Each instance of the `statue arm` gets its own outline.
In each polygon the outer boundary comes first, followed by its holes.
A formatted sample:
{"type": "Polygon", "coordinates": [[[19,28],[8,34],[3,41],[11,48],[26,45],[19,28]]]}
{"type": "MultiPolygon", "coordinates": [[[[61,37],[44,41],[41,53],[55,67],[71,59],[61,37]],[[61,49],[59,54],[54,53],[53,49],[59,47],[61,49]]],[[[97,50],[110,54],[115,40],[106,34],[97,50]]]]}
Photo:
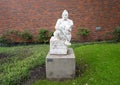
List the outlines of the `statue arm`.
{"type": "Polygon", "coordinates": [[[72,29],[73,25],[74,25],[72,20],[70,20],[70,32],[72,29]]]}
{"type": "Polygon", "coordinates": [[[55,28],[56,30],[61,28],[59,27],[60,25],[60,19],[58,19],[56,23],[55,28]]]}
{"type": "Polygon", "coordinates": [[[73,21],[71,19],[71,26],[73,26],[73,21]]]}

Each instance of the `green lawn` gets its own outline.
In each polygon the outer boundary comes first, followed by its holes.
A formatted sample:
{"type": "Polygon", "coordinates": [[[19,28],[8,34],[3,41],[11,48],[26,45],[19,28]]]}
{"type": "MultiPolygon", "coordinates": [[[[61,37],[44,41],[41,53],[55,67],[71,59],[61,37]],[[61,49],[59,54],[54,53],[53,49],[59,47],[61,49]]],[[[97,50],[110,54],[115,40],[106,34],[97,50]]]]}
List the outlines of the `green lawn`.
{"type": "MultiPolygon", "coordinates": [[[[120,83],[120,43],[114,44],[106,43],[102,43],[104,44],[83,45],[79,44],[73,44],[72,47],[74,48],[74,52],[76,57],[76,66],[81,68],[76,70],[78,74],[76,78],[72,80],[61,81],[55,81],[41,80],[37,81],[32,85],[119,85],[120,83]],[[81,74],[78,73],[80,72],[81,74]]],[[[14,85],[17,83],[19,84],[21,80],[22,79],[26,78],[29,74],[28,74],[30,69],[36,67],[37,65],[41,65],[45,63],[45,59],[46,55],[49,50],[49,45],[28,45],[30,46],[25,46],[7,47],[0,47],[0,85],[14,85]]]]}

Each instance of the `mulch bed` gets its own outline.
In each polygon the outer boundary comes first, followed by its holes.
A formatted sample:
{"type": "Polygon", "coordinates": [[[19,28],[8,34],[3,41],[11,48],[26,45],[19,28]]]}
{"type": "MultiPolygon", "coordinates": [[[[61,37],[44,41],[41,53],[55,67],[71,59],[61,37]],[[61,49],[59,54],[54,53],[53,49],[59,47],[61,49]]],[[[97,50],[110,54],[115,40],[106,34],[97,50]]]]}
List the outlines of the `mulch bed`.
{"type": "Polygon", "coordinates": [[[8,57],[10,56],[12,56],[6,53],[0,53],[0,59],[3,59],[8,57]]]}
{"type": "Polygon", "coordinates": [[[30,70],[30,74],[28,79],[25,81],[24,81],[22,85],[31,85],[36,81],[41,79],[45,79],[46,77],[45,65],[44,64],[40,66],[38,66],[30,70]]]}

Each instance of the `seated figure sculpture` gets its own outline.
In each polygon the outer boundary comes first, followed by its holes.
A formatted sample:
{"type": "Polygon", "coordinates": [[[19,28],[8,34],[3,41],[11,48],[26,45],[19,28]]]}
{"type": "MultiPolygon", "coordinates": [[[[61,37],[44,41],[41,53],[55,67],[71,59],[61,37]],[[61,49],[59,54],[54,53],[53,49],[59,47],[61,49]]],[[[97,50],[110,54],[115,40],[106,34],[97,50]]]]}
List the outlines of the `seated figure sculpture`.
{"type": "Polygon", "coordinates": [[[70,43],[71,37],[71,33],[73,25],[73,21],[69,19],[68,18],[69,15],[68,14],[67,10],[64,10],[62,14],[62,18],[57,20],[57,22],[55,26],[55,29],[54,36],[51,37],[50,42],[50,54],[67,54],[68,46],[72,44],[70,43]]]}

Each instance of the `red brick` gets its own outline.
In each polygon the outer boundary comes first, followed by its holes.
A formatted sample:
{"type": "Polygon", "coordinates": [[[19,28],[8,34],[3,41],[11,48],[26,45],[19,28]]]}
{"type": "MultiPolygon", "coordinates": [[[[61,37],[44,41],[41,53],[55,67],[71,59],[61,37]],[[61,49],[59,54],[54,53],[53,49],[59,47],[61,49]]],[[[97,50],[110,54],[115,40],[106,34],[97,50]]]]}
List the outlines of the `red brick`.
{"type": "Polygon", "coordinates": [[[16,29],[22,31],[26,29],[27,29],[34,33],[32,34],[37,34],[37,31],[41,28],[45,28],[51,31],[51,30],[54,31],[54,27],[57,19],[61,17],[61,14],[64,9],[66,9],[69,11],[70,15],[70,20],[71,18],[74,22],[74,26],[72,34],[73,35],[72,39],[76,41],[79,41],[79,39],[77,35],[76,36],[77,28],[81,27],[85,27],[89,29],[90,29],[91,32],[87,39],[88,41],[103,40],[103,34],[108,36],[105,38],[108,39],[112,39],[111,35],[109,33],[109,35],[105,34],[107,33],[107,30],[112,31],[113,31],[116,26],[120,25],[120,0],[0,0],[0,33],[2,33],[9,29],[16,29]],[[96,33],[95,29],[97,26],[101,26],[102,28],[102,30],[96,33]]]}

